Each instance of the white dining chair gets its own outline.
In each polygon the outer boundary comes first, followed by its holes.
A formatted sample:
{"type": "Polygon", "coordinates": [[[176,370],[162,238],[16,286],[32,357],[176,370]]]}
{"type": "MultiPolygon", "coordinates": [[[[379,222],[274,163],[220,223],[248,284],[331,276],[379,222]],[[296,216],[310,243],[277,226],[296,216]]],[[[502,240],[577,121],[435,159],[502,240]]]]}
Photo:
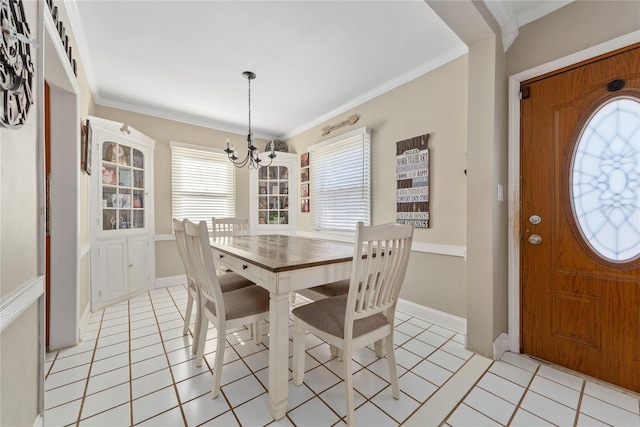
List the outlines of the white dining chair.
{"type": "Polygon", "coordinates": [[[292,312],[294,320],[293,347],[293,376],[295,385],[302,385],[304,378],[305,344],[305,330],[310,332],[341,351],[343,355],[344,379],[346,388],[347,424],[354,425],[354,407],[352,369],[352,356],[354,351],[379,340],[383,340],[388,360],[388,366],[393,398],[400,399],[399,389],[393,342],[394,322],[397,299],[404,279],[411,248],[413,229],[412,225],[389,224],[365,227],[361,221],[357,225],[355,246],[348,294],[326,298],[295,308],[292,312]]]}
{"type": "Polygon", "coordinates": [[[231,217],[221,218],[212,217],[212,224],[213,236],[216,237],[241,236],[249,234],[249,227],[248,218],[231,217]]]}
{"type": "MultiPolygon", "coordinates": [[[[248,218],[233,217],[217,218],[212,216],[212,237],[224,237],[243,236],[249,234],[248,218]]],[[[218,274],[224,274],[233,271],[218,265],[218,274]]]]}
{"type": "MultiPolygon", "coordinates": [[[[187,282],[188,297],[183,329],[183,335],[189,334],[189,328],[193,305],[195,302],[196,310],[195,329],[193,334],[192,353],[196,353],[199,333],[199,329],[201,322],[201,312],[199,308],[199,294],[191,261],[187,253],[186,240],[183,221],[178,219],[173,219],[173,224],[178,251],[186,274],[187,282]]],[[[220,280],[221,290],[225,292],[236,290],[246,286],[253,286],[254,283],[237,274],[233,273],[226,276],[220,280]]]]}
{"type": "Polygon", "coordinates": [[[200,293],[201,324],[199,330],[196,366],[201,366],[209,320],[217,330],[217,342],[213,374],[213,382],[211,391],[213,399],[218,396],[220,389],[227,330],[248,324],[254,324],[255,331],[254,336],[256,344],[260,344],[262,339],[261,322],[267,318],[269,313],[269,295],[268,291],[256,285],[249,286],[229,292],[222,292],[220,279],[217,275],[210,244],[207,224],[204,220],[198,224],[185,220],[184,224],[188,254],[193,263],[193,267],[196,280],[200,293]]]}

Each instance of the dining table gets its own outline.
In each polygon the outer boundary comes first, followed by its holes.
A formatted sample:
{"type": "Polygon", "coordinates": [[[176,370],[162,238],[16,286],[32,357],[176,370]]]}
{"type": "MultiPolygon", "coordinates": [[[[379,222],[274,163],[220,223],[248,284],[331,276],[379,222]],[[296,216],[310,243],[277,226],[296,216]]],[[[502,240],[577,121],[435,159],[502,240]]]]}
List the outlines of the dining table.
{"type": "Polygon", "coordinates": [[[268,389],[270,411],[275,421],[281,418],[287,413],[288,400],[289,362],[289,293],[315,286],[350,278],[354,249],[354,244],[350,243],[295,236],[271,234],[272,235],[259,235],[218,237],[211,239],[212,254],[216,263],[243,276],[269,291],[270,298],[269,313],[269,378],[268,389]]]}

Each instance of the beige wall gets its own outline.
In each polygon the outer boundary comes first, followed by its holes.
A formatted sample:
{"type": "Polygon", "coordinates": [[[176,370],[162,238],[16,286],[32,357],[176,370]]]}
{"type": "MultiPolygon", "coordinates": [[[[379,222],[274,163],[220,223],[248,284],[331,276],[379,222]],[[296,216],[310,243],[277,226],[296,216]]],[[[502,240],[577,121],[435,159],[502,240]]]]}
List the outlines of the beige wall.
{"type": "MultiPolygon", "coordinates": [[[[38,106],[40,102],[39,79],[39,51],[32,46],[31,57],[37,74],[33,77],[33,94],[35,98],[25,125],[16,131],[0,127],[0,297],[3,301],[6,297],[43,273],[38,267],[41,244],[39,237],[38,162],[38,106]]],[[[39,327],[38,302],[36,301],[0,333],[0,426],[20,426],[33,425],[39,410],[38,370],[40,355],[43,350],[39,345],[39,327]]],[[[37,12],[37,2],[24,2],[24,9],[27,22],[31,25],[31,38],[38,37],[37,12]]]]}
{"type": "MultiPolygon", "coordinates": [[[[464,172],[467,167],[466,157],[467,143],[467,56],[463,56],[317,126],[287,140],[291,152],[302,153],[311,145],[363,126],[372,128],[372,224],[378,224],[395,221],[396,173],[395,142],[429,133],[430,165],[430,229],[415,229],[414,242],[421,243],[466,247],[467,178],[464,172]],[[359,121],[351,127],[344,127],[321,138],[321,128],[341,121],[353,114],[360,115],[359,121]]],[[[401,297],[415,303],[466,318],[465,258],[413,251],[401,297]]],[[[298,230],[312,231],[312,213],[298,215],[298,230]]],[[[313,157],[310,157],[311,175],[313,180],[313,157]]],[[[314,194],[310,194],[312,211],[314,194]]]]}

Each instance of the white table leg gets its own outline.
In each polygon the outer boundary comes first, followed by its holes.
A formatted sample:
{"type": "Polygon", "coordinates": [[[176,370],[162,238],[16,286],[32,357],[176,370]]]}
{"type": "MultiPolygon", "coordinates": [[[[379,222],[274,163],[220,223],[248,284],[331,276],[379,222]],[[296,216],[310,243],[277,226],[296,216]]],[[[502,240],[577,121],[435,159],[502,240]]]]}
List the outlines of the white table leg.
{"type": "Polygon", "coordinates": [[[289,372],[288,368],[289,352],[289,332],[288,327],[289,305],[289,293],[278,295],[270,292],[270,310],[269,319],[270,323],[269,352],[269,400],[271,413],[274,419],[277,420],[283,417],[287,411],[288,399],[288,384],[289,372]]]}

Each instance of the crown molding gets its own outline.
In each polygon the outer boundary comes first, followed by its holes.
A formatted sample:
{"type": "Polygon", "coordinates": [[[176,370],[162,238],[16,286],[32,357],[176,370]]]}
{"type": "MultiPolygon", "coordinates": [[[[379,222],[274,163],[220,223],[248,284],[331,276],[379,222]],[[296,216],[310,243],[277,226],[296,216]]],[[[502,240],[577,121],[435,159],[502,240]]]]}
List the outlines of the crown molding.
{"type": "Polygon", "coordinates": [[[531,7],[518,11],[514,11],[510,5],[513,2],[498,0],[484,0],[485,5],[494,17],[501,28],[501,36],[505,53],[515,40],[519,33],[519,28],[559,9],[574,1],[572,0],[537,1],[531,7]]]}

